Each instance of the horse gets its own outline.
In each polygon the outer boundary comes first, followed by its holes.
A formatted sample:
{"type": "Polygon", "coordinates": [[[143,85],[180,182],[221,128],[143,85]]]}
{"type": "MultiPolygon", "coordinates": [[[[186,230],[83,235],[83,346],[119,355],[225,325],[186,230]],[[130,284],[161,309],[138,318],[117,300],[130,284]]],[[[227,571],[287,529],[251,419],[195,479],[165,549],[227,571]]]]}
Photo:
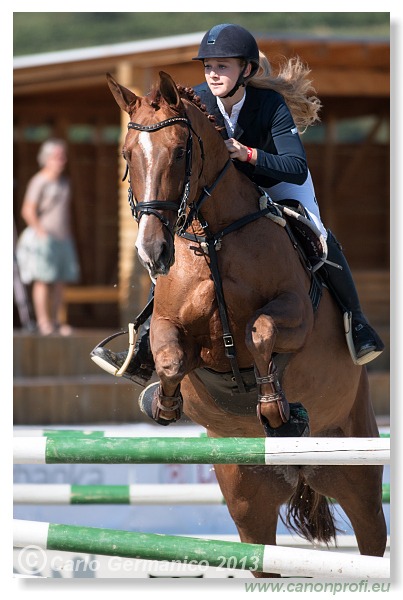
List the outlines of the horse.
{"type": "MultiPolygon", "coordinates": [[[[264,437],[263,420],[275,429],[283,423],[279,402],[260,403],[260,419],[257,414],[256,380],[263,397],[274,390],[268,373],[274,357],[285,360],[281,370],[281,388],[288,403],[301,403],[309,413],[311,435],[318,437],[379,437],[370,398],[366,368],[353,364],[346,345],[340,310],[325,286],[318,307],[314,311],[309,293],[311,279],[285,229],[272,218],[255,218],[262,194],[256,185],[233,165],[222,137],[192,89],[177,85],[168,73],[160,72],[158,82],[147,96],[139,97],[107,74],[108,85],[118,105],[130,118],[122,152],[130,179],[129,200],[139,225],[136,246],[140,260],[156,283],[150,338],[158,381],[158,415],[167,419],[183,414],[206,429],[208,437],[264,437]],[[236,349],[237,366],[246,387],[256,378],[253,403],[237,388],[228,347],[236,349]],[[216,379],[233,388],[226,400],[210,390],[216,379]],[[214,254],[206,253],[206,230],[214,242],[214,254]],[[213,261],[219,271],[221,286],[217,285],[213,261]],[[222,300],[225,304],[224,316],[228,321],[223,323],[222,300]]],[[[261,466],[218,464],[213,466],[222,492],[242,542],[276,545],[276,531],[281,505],[288,505],[287,524],[304,538],[328,543],[337,533],[327,498],[336,499],[351,521],[361,554],[383,556],[386,545],[386,528],[382,505],[382,466],[261,466]]],[[[276,576],[269,573],[254,572],[255,577],[276,576]]]]}

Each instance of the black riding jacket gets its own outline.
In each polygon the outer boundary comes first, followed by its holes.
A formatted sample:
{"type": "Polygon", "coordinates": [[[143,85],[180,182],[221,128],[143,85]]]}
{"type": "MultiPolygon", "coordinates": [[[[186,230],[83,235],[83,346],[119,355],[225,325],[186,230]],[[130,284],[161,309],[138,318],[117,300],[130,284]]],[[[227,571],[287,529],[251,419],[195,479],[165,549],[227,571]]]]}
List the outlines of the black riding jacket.
{"type": "MultiPolygon", "coordinates": [[[[299,185],[305,182],[308,172],[305,151],[290,112],[283,97],[278,93],[269,89],[261,89],[246,85],[246,98],[239,114],[234,136],[243,145],[257,149],[257,160],[256,165],[235,160],[233,164],[259,186],[268,188],[277,184],[282,181],[299,185]]],[[[206,106],[207,112],[215,117],[217,125],[223,126],[223,136],[227,138],[224,119],[217,104],[216,98],[211,92],[206,82],[193,88],[206,106]]]]}

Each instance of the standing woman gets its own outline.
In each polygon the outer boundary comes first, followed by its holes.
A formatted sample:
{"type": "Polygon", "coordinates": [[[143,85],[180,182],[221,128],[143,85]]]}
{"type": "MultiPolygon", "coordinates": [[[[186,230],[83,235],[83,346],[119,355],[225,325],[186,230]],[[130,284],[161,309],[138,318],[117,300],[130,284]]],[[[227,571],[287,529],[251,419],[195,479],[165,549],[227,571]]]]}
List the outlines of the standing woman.
{"type": "MultiPolygon", "coordinates": [[[[266,190],[273,201],[295,200],[302,204],[308,215],[327,241],[328,249],[328,260],[336,264],[321,267],[321,271],[326,270],[326,282],[338,301],[352,334],[350,352],[356,364],[364,364],[374,359],[383,351],[384,345],[363,314],[349,267],[340,245],[330,231],[322,223],[311,177],[299,133],[318,120],[320,101],[314,95],[308,75],[309,71],[298,58],[289,60],[276,76],[272,76],[269,61],[259,50],[255,38],[245,29],[237,25],[221,24],[215,26],[206,33],[200,45],[197,60],[203,62],[206,82],[193,88],[209,113],[215,117],[216,124],[222,127],[226,146],[235,166],[258,185],[266,190]]],[[[153,362],[149,347],[149,322],[139,329],[135,351],[123,376],[144,386],[152,374],[153,362]]],[[[96,347],[91,354],[94,361],[102,368],[113,374],[124,364],[128,352],[115,353],[103,347],[96,347]]],[[[339,327],[343,327],[342,316],[339,327]]]]}
{"type": "Polygon", "coordinates": [[[32,297],[39,335],[46,335],[57,333],[61,335],[70,335],[71,329],[70,325],[57,323],[61,304],[64,284],[78,281],[79,269],[70,224],[71,193],[69,180],[63,174],[67,161],[67,150],[65,142],[59,139],[50,139],[42,144],[37,157],[40,169],[29,181],[22,206],[21,215],[28,226],[22,234],[17,246],[17,258],[22,281],[27,284],[32,283],[32,297]]]}

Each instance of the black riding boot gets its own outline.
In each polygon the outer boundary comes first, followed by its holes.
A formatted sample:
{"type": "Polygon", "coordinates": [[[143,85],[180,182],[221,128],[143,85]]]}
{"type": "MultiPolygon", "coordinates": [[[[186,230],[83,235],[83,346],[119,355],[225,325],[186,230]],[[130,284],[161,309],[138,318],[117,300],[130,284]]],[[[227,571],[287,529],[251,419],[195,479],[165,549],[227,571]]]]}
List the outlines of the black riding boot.
{"type": "MultiPolygon", "coordinates": [[[[132,357],[124,372],[120,375],[119,371],[124,364],[128,355],[129,350],[116,353],[106,348],[99,346],[93,349],[90,355],[92,360],[103,369],[109,373],[116,376],[122,376],[144,387],[152,376],[155,368],[153,357],[151,352],[149,335],[151,316],[139,327],[137,338],[132,357]]],[[[149,301],[153,298],[154,286],[152,286],[149,296],[149,301]]]]}
{"type": "Polygon", "coordinates": [[[370,326],[362,312],[359,299],[350,269],[341,246],[330,230],[328,230],[327,244],[328,248],[328,260],[339,265],[342,269],[329,265],[324,266],[327,275],[326,282],[344,314],[344,322],[348,346],[353,360],[356,364],[363,365],[375,359],[384,350],[384,344],[374,329],[370,326]]]}

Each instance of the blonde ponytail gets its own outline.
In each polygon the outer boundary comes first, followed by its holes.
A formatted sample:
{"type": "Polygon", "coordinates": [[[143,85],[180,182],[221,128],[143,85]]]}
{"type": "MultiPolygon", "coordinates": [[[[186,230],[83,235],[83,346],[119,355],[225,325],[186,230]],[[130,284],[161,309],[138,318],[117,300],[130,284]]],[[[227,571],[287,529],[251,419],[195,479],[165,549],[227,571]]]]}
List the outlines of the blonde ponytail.
{"type": "Polygon", "coordinates": [[[258,88],[273,89],[282,95],[292,115],[298,130],[302,133],[311,125],[315,122],[320,120],[318,113],[322,106],[320,101],[315,95],[315,90],[312,86],[312,82],[308,77],[310,70],[301,60],[299,57],[284,60],[280,66],[277,74],[273,76],[271,66],[265,54],[259,51],[259,68],[256,74],[248,81],[248,85],[258,88]]]}

